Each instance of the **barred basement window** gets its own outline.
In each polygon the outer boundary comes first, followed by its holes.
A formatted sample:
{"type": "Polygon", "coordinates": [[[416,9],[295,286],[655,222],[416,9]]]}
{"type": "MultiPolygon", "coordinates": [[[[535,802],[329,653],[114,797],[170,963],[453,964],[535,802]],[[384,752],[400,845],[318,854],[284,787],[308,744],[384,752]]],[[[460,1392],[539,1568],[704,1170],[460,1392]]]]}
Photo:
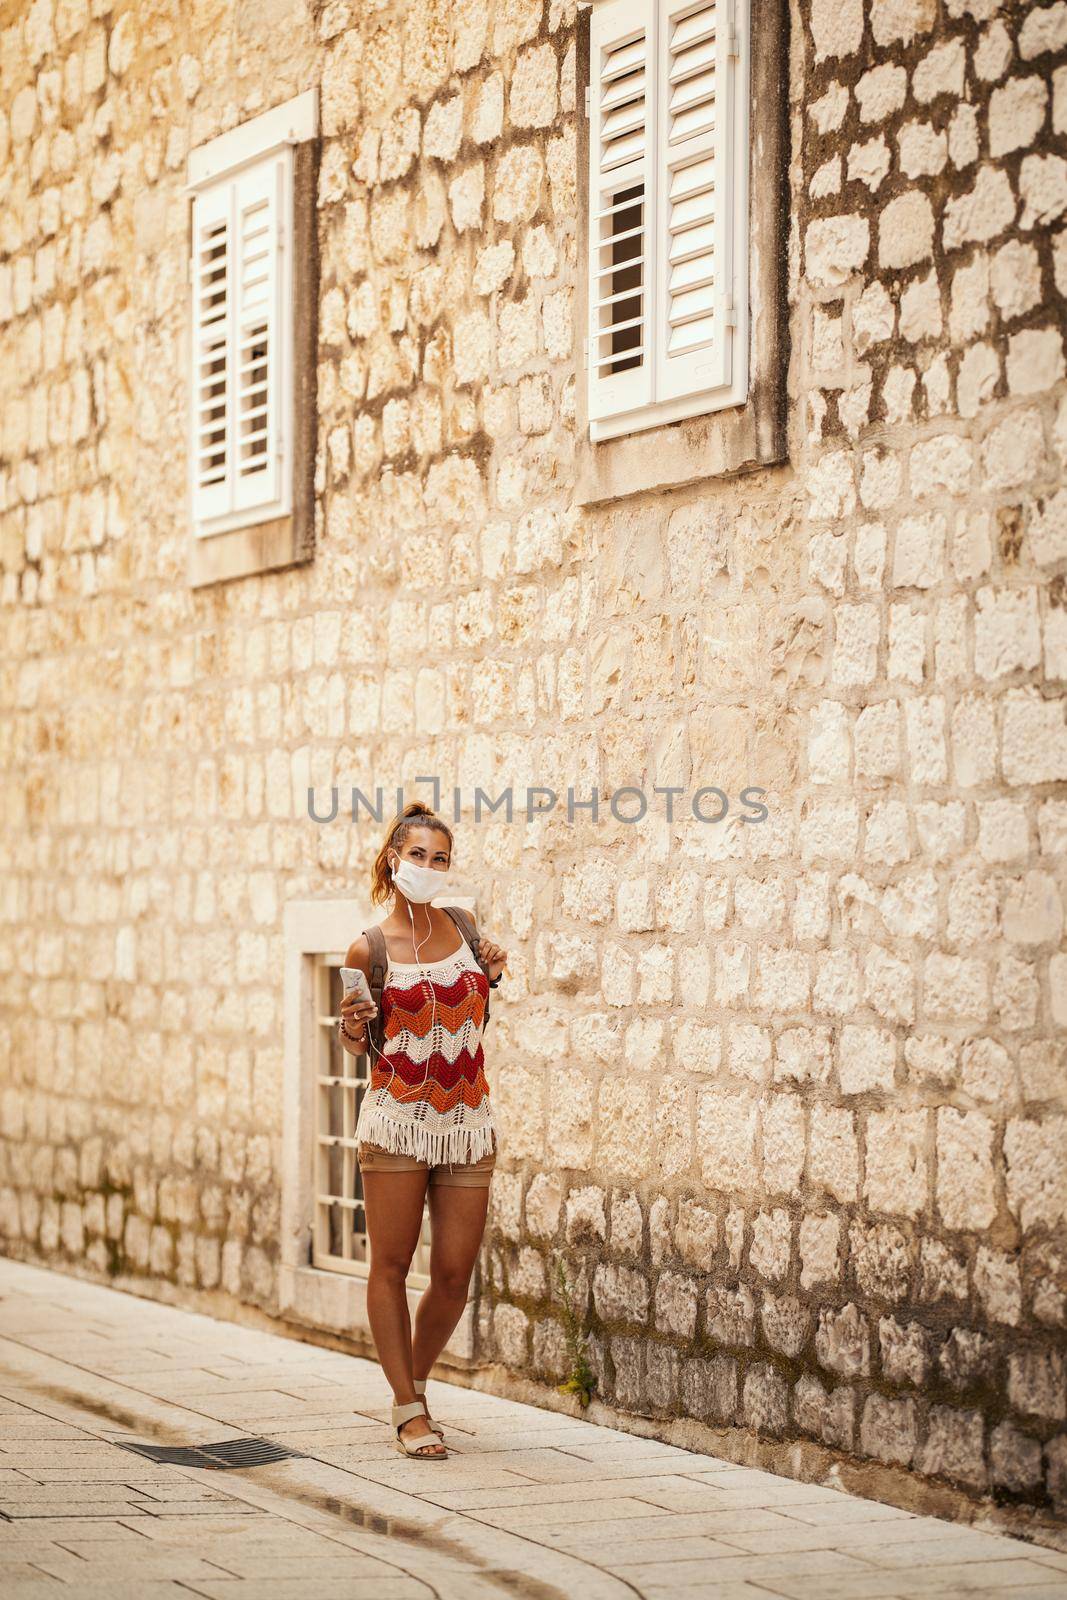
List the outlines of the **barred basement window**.
{"type": "MultiPolygon", "coordinates": [[[[363,1190],[356,1160],[355,1127],[369,1076],[369,1060],[342,1050],[337,1035],[342,988],[338,971],[354,936],[378,916],[367,897],[326,897],[286,901],[283,917],[283,1011],[281,1106],[281,1207],[278,1274],[278,1312],[294,1323],[370,1340],[366,1300],[371,1253],[366,1234],[363,1190]]],[[[468,1363],[475,1358],[475,1311],[480,1275],[477,1267],[471,1278],[465,1308],[442,1356],[468,1363]]],[[[428,1279],[430,1232],[427,1204],[421,1234],[406,1282],[407,1311],[413,1319],[428,1279]]],[[[272,1034],[262,1039],[260,1067],[274,1079],[278,1041],[272,1034]]],[[[475,897],[446,889],[448,900],[478,914],[475,897]]]]}
{"type": "MultiPolygon", "coordinates": [[[[308,92],[229,131],[189,154],[189,187],[192,197],[190,280],[189,467],[192,531],[198,540],[213,539],[221,551],[226,544],[215,536],[275,524],[275,548],[261,552],[263,566],[298,557],[304,537],[290,525],[288,542],[279,531],[295,510],[307,522],[310,510],[300,503],[308,458],[309,407],[300,380],[307,358],[311,329],[298,323],[296,306],[308,298],[307,263],[315,254],[306,235],[313,165],[307,154],[318,126],[317,92],[308,92]]],[[[249,568],[248,553],[234,555],[232,541],[230,560],[205,575],[228,576],[249,568]]]]}
{"type": "Polygon", "coordinates": [[[748,392],[748,133],[749,0],[595,0],[590,25],[589,153],[588,406],[591,439],[601,439],[745,403],[748,392]]]}
{"type": "MultiPolygon", "coordinates": [[[[362,1179],[356,1158],[355,1130],[362,1099],[369,1085],[370,1063],[367,1054],[353,1055],[341,1046],[337,1034],[343,988],[339,970],[345,954],[333,953],[316,963],[316,1036],[313,1046],[316,1082],[312,1187],[314,1202],[311,1260],[314,1267],[365,1275],[369,1258],[362,1179]]],[[[430,1217],[426,1206],[420,1238],[413,1257],[407,1281],[413,1287],[423,1287],[429,1281],[430,1217]]]]}

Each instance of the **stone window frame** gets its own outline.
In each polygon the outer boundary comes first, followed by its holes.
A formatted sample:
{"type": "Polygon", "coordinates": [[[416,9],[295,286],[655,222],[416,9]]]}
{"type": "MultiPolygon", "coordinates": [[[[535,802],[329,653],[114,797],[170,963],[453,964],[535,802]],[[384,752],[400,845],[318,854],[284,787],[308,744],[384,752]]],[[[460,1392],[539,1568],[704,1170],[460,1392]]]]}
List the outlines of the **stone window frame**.
{"type": "MultiPolygon", "coordinates": [[[[185,193],[188,201],[186,258],[193,270],[193,192],[210,174],[215,177],[270,148],[270,138],[293,145],[291,240],[292,299],[291,304],[291,507],[287,515],[268,517],[220,532],[196,533],[190,502],[187,506],[187,583],[194,588],[254,575],[312,560],[315,546],[315,463],[317,436],[316,402],[319,270],[317,226],[317,189],[320,146],[317,86],[289,101],[241,124],[189,152],[185,193]]],[[[187,311],[183,374],[190,370],[194,334],[191,311],[187,311]]]]}
{"type": "MultiPolygon", "coordinates": [[[[750,0],[751,53],[750,70],[749,388],[746,403],[595,441],[590,439],[583,348],[588,324],[589,122],[581,109],[577,118],[578,217],[576,314],[574,321],[574,357],[582,381],[576,384],[576,503],[591,506],[642,493],[685,486],[787,461],[787,368],[789,357],[787,287],[789,116],[788,93],[788,11],[784,0],[750,0]]],[[[583,109],[590,80],[590,3],[579,6],[576,34],[577,105],[583,109]]]]}
{"type": "MultiPolygon", "coordinates": [[[[347,949],[358,932],[376,919],[377,910],[365,896],[287,901],[283,919],[283,1043],[281,1232],[278,1289],[280,1314],[292,1322],[335,1334],[371,1340],[366,1303],[366,1270],[339,1270],[311,1265],[314,1204],[313,1167],[316,1008],[315,966],[325,956],[347,949]]],[[[472,1273],[466,1306],[441,1356],[449,1364],[463,1366],[474,1362],[475,1312],[479,1272],[472,1273]]],[[[413,1318],[426,1278],[413,1271],[407,1285],[408,1311],[413,1318]]],[[[474,900],[459,894],[448,894],[448,903],[464,906],[476,915],[474,900]]]]}

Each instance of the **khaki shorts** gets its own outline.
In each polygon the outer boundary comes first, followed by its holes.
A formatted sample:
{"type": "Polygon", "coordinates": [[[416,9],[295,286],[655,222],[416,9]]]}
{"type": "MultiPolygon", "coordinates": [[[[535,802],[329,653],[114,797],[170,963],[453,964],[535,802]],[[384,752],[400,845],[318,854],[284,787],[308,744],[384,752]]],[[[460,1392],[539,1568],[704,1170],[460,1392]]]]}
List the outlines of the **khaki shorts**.
{"type": "Polygon", "coordinates": [[[446,1163],[432,1164],[407,1155],[389,1152],[374,1144],[360,1143],[357,1148],[357,1159],[361,1172],[400,1172],[427,1171],[429,1185],[481,1188],[489,1188],[496,1161],[496,1150],[474,1163],[446,1163]]]}

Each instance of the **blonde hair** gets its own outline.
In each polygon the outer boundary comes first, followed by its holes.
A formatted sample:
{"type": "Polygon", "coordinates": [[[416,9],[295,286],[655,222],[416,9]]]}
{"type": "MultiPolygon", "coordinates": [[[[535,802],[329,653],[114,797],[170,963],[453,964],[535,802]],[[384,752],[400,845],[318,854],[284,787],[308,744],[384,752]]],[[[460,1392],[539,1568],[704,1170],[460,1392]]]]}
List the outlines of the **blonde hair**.
{"type": "Polygon", "coordinates": [[[399,849],[413,828],[429,826],[444,834],[448,840],[450,862],[454,842],[451,830],[423,801],[412,801],[395,817],[388,830],[374,862],[372,870],[371,895],[372,903],[377,904],[387,901],[394,891],[387,860],[389,851],[399,849]]]}

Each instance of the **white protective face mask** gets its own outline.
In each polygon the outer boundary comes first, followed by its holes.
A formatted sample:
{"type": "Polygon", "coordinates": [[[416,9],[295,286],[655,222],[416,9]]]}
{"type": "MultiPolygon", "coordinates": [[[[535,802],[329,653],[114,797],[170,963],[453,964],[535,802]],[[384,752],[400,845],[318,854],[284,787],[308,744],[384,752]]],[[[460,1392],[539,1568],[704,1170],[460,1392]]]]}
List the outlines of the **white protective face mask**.
{"type": "Polygon", "coordinates": [[[403,858],[398,858],[398,864],[393,870],[393,882],[409,901],[420,904],[425,904],[432,900],[434,896],[441,892],[446,874],[432,868],[422,866],[403,858]]]}

